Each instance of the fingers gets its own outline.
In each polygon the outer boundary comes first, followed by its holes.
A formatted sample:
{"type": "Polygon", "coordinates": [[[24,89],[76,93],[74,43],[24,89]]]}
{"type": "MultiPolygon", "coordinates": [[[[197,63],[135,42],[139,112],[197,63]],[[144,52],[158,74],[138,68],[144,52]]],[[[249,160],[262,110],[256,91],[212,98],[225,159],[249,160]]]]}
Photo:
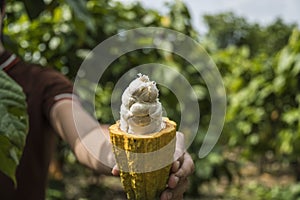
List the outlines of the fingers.
{"type": "Polygon", "coordinates": [[[179,170],[181,163],[180,165],[180,161],[176,160],[178,161],[174,161],[172,165],[171,172],[175,173],[176,172],[179,170]]]}
{"type": "Polygon", "coordinates": [[[175,188],[179,181],[179,177],[178,177],[174,174],[180,169],[180,165],[181,165],[180,161],[176,160],[178,161],[174,161],[171,168],[171,174],[168,181],[168,187],[171,188],[175,188]]]}
{"type": "Polygon", "coordinates": [[[183,195],[184,193],[188,188],[189,183],[188,179],[184,179],[180,181],[176,190],[172,190],[173,196],[172,194],[173,198],[173,199],[178,200],[180,199],[181,200],[183,199],[183,195]]]}
{"type": "Polygon", "coordinates": [[[161,194],[160,200],[171,200],[173,196],[173,193],[171,191],[167,190],[165,191],[161,194]]]}
{"type": "Polygon", "coordinates": [[[184,178],[186,179],[181,179],[178,184],[176,188],[177,189],[170,189],[170,188],[164,191],[161,196],[161,200],[171,200],[169,199],[176,200],[182,200],[183,198],[183,193],[187,190],[189,182],[188,183],[188,179],[184,178]]]}
{"type": "Polygon", "coordinates": [[[171,174],[168,181],[168,187],[172,189],[174,189],[177,185],[180,179],[175,174],[171,174]]]}
{"type": "Polygon", "coordinates": [[[118,176],[120,175],[120,172],[117,165],[115,165],[112,169],[111,173],[113,174],[111,175],[118,176]]]}
{"type": "Polygon", "coordinates": [[[184,192],[187,190],[188,186],[188,181],[187,177],[194,172],[194,164],[192,159],[190,155],[185,151],[184,136],[182,133],[178,132],[176,134],[176,148],[174,156],[174,161],[171,168],[171,173],[168,182],[168,187],[161,195],[161,200],[170,200],[168,199],[177,200],[182,200],[184,192]]]}
{"type": "Polygon", "coordinates": [[[161,196],[161,200],[166,200],[170,199],[179,200],[183,199],[183,195],[186,190],[187,190],[188,186],[188,181],[187,177],[194,172],[194,164],[192,159],[190,155],[186,152],[176,161],[174,161],[171,169],[171,173],[168,182],[168,189],[167,189],[163,192],[161,196]]]}
{"type": "Polygon", "coordinates": [[[176,146],[174,156],[174,160],[178,160],[183,154],[185,150],[184,137],[184,135],[180,132],[176,132],[176,146]]]}
{"type": "Polygon", "coordinates": [[[188,153],[184,153],[183,157],[183,161],[182,164],[179,169],[175,174],[176,176],[181,178],[185,178],[190,175],[194,172],[194,163],[191,157],[188,153]]]}

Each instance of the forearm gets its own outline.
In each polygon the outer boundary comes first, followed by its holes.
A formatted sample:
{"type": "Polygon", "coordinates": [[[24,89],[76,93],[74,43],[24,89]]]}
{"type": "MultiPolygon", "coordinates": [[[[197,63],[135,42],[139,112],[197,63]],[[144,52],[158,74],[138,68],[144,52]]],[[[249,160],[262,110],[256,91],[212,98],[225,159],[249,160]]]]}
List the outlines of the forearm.
{"type": "Polygon", "coordinates": [[[78,102],[70,100],[61,100],[55,104],[51,110],[51,121],[53,126],[58,133],[63,139],[69,143],[77,158],[81,163],[101,173],[110,173],[111,169],[115,163],[111,145],[110,140],[109,142],[108,126],[100,126],[98,122],[91,117],[81,106],[78,102]]]}

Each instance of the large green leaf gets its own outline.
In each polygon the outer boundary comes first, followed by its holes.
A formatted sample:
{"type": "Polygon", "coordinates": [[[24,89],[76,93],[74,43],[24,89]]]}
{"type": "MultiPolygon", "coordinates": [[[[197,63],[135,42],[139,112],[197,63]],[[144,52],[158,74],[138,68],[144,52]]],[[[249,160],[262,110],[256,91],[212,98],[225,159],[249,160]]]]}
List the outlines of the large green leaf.
{"type": "Polygon", "coordinates": [[[0,170],[9,177],[16,183],[15,174],[16,169],[20,159],[23,150],[28,129],[28,118],[27,114],[25,96],[22,90],[22,88],[2,71],[0,71],[0,162],[0,170]]]}
{"type": "Polygon", "coordinates": [[[27,13],[31,20],[32,20],[38,17],[42,11],[46,8],[45,2],[42,0],[22,0],[22,1],[24,4],[27,11],[27,13]]]}

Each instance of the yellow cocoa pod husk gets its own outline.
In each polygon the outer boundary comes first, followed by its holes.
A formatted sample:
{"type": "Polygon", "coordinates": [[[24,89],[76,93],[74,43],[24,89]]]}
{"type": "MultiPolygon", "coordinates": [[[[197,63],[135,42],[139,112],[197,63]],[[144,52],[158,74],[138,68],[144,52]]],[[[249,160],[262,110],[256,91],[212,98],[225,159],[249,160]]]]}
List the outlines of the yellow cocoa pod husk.
{"type": "Polygon", "coordinates": [[[151,200],[158,199],[162,191],[166,188],[171,166],[173,161],[173,156],[175,151],[176,137],[176,123],[164,117],[164,121],[166,125],[160,132],[144,135],[139,135],[129,134],[120,130],[120,126],[119,122],[109,127],[110,137],[117,164],[119,168],[121,180],[124,189],[129,200],[151,200]]]}

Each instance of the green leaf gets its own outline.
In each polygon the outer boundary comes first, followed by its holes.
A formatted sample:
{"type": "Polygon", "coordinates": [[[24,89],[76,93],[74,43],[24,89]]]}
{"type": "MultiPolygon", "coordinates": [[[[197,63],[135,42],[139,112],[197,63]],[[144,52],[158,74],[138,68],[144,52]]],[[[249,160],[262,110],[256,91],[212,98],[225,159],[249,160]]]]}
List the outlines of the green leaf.
{"type": "Polygon", "coordinates": [[[28,129],[28,120],[25,96],[20,86],[5,74],[7,73],[0,71],[0,159],[1,161],[0,166],[0,170],[5,174],[11,178],[16,185],[15,172],[18,164],[21,157],[25,142],[28,129]]]}
{"type": "Polygon", "coordinates": [[[94,19],[89,12],[86,6],[86,2],[82,0],[75,1],[71,0],[66,0],[66,1],[73,11],[75,17],[76,17],[82,22],[83,22],[86,27],[88,27],[89,30],[93,32],[91,33],[96,33],[95,25],[95,21],[94,19]]]}
{"type": "Polygon", "coordinates": [[[16,170],[17,164],[14,159],[10,156],[10,149],[12,145],[9,140],[9,139],[5,137],[2,135],[0,135],[0,161],[1,159],[0,169],[1,171],[12,179],[15,184],[16,184],[15,172],[16,170]]]}
{"type": "Polygon", "coordinates": [[[279,148],[279,152],[282,153],[288,154],[292,153],[293,149],[292,142],[293,137],[293,133],[292,130],[286,129],[281,130],[278,134],[280,143],[279,148]]]}
{"type": "Polygon", "coordinates": [[[299,121],[300,116],[299,109],[297,108],[293,108],[295,109],[291,109],[287,111],[282,114],[282,120],[288,124],[289,125],[291,125],[296,122],[299,121]]]}
{"type": "Polygon", "coordinates": [[[42,0],[33,0],[35,1],[29,0],[22,0],[24,4],[27,11],[27,13],[29,16],[31,20],[32,20],[38,17],[41,12],[46,8],[45,2],[42,0]]]}
{"type": "Polygon", "coordinates": [[[279,74],[284,73],[282,72],[289,70],[292,66],[293,61],[294,63],[295,57],[296,55],[294,53],[290,52],[288,48],[284,48],[286,49],[283,49],[280,55],[278,63],[277,73],[279,74]]]}

